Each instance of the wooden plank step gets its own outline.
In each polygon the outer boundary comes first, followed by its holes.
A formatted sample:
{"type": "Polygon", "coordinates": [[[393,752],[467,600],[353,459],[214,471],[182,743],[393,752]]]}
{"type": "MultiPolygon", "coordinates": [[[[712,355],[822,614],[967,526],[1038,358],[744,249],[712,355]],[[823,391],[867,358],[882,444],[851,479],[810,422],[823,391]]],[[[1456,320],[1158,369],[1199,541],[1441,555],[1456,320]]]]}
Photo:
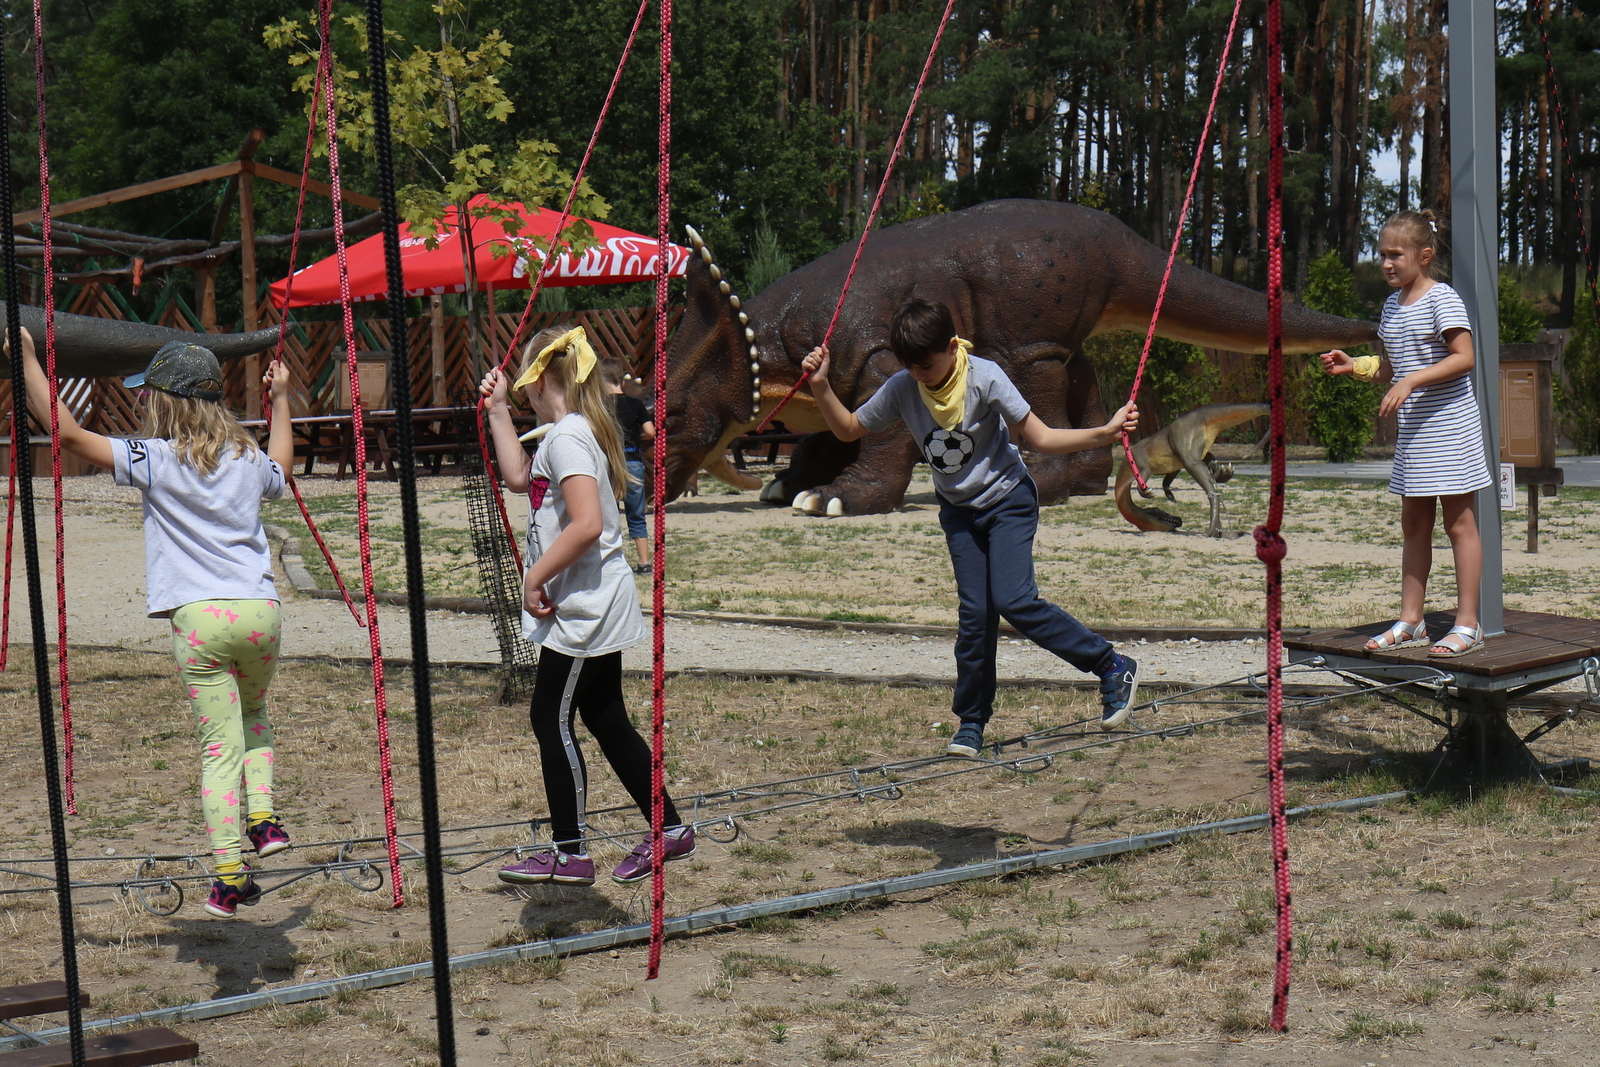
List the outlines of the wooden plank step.
{"type": "MultiPolygon", "coordinates": [[[[0,1019],[10,1019],[66,1011],[70,1005],[65,981],[55,980],[0,988],[0,1019]]],[[[80,1006],[86,1009],[90,1004],[89,994],[80,990],[80,1006]]]]}
{"type": "MultiPolygon", "coordinates": [[[[95,1067],[139,1067],[194,1059],[200,1054],[197,1043],[167,1028],[152,1028],[143,1030],[85,1036],[86,1063],[95,1067]]],[[[71,1046],[65,1042],[0,1054],[0,1067],[72,1067],[71,1046]]]]}

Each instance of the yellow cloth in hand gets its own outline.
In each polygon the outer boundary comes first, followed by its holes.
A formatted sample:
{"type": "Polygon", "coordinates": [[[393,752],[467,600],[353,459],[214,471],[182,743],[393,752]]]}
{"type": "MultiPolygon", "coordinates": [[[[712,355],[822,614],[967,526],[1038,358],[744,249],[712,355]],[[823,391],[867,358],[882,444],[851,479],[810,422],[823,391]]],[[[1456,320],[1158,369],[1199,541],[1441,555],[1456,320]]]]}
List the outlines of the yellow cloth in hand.
{"type": "Polygon", "coordinates": [[[580,326],[571,330],[542,349],[527,369],[515,382],[512,387],[513,391],[520,390],[538,380],[547,368],[551,360],[557,356],[571,353],[577,358],[577,373],[574,380],[579,383],[585,382],[597,364],[597,357],[586,336],[584,328],[580,326]]]}
{"type": "Polygon", "coordinates": [[[948,430],[957,427],[964,417],[970,352],[973,346],[969,341],[956,337],[958,350],[952,371],[943,384],[934,389],[918,382],[920,396],[935,420],[941,427],[948,430]]]}
{"type": "Polygon", "coordinates": [[[1378,372],[1381,361],[1381,357],[1374,355],[1352,357],[1352,375],[1357,381],[1369,382],[1374,380],[1378,372]]]}

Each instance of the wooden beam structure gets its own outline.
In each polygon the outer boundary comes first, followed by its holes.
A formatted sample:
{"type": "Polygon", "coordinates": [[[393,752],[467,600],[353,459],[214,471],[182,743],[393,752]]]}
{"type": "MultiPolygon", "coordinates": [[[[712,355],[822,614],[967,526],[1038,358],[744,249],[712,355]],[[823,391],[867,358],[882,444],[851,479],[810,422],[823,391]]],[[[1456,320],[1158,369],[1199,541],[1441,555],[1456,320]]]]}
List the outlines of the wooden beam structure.
{"type": "MultiPolygon", "coordinates": [[[[229,162],[52,205],[52,217],[60,216],[129,201],[214,180],[238,177],[242,182],[244,174],[257,175],[268,180],[298,188],[301,180],[299,175],[250,160],[235,160],[229,162]]],[[[343,201],[372,210],[378,210],[380,206],[376,198],[347,190],[343,194],[343,201]]],[[[13,220],[14,227],[42,220],[42,212],[36,209],[15,214],[13,220]]],[[[327,183],[308,178],[306,184],[308,191],[327,197],[332,197],[332,188],[327,183]]]]}

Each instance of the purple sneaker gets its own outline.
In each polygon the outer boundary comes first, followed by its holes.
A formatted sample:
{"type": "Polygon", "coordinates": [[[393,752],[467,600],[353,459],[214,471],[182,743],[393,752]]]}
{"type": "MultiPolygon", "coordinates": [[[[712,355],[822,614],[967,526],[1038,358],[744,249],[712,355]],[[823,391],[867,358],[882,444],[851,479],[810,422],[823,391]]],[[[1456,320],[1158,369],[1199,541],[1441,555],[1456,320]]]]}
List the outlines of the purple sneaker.
{"type": "Polygon", "coordinates": [[[498,875],[501,881],[513,884],[530,884],[548,882],[587,887],[595,882],[595,870],[593,860],[587,856],[575,856],[556,850],[541,850],[521,862],[501,868],[498,875]]]}
{"type": "Polygon", "coordinates": [[[245,867],[246,878],[244,884],[236,887],[221,879],[214,880],[209,897],[203,906],[204,910],[215,917],[224,918],[234,917],[238,906],[254,906],[260,901],[261,891],[249,874],[249,868],[245,867]]]}
{"type": "MultiPolygon", "coordinates": [[[[653,872],[653,856],[654,836],[648,834],[617,867],[613,873],[613,880],[620,884],[630,884],[651,876],[653,872]]],[[[670,862],[691,856],[696,848],[694,829],[686,826],[675,830],[666,830],[663,855],[665,861],[670,862]]]]}
{"type": "Polygon", "coordinates": [[[272,818],[247,828],[247,836],[259,857],[265,858],[286,850],[292,846],[289,836],[276,819],[272,818]]]}

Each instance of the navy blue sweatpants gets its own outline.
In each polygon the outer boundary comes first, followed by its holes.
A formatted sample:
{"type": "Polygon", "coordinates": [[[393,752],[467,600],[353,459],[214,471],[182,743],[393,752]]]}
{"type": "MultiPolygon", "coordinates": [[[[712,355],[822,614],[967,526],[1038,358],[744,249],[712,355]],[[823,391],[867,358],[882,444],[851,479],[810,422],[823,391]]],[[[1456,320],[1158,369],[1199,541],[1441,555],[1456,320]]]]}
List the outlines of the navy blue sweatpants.
{"type": "Polygon", "coordinates": [[[1039,595],[1034,573],[1033,546],[1038,523],[1038,492],[1030,479],[1025,479],[1009,495],[985,509],[956,506],[941,499],[940,520],[951,556],[959,599],[958,635],[955,647],[957,677],[952,711],[962,723],[986,724],[992,715],[996,686],[996,661],[999,619],[1003,618],[1027,638],[1087,673],[1101,675],[1113,669],[1117,657],[1109,642],[1039,595]]]}

